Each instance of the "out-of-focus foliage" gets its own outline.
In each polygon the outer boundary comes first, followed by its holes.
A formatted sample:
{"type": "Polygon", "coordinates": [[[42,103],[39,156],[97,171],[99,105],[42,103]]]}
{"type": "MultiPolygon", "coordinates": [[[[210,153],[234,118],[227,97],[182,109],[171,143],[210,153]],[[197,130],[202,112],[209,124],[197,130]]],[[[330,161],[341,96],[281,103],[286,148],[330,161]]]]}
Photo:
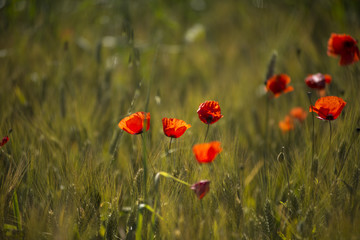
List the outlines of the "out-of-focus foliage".
{"type": "MultiPolygon", "coordinates": [[[[359,40],[360,2],[333,0],[276,1],[256,0],[239,1],[191,0],[146,1],[114,0],[55,1],[47,0],[0,0],[0,138],[9,135],[10,141],[0,148],[0,239],[54,239],[131,239],[136,237],[166,239],[356,239],[360,237],[358,136],[360,114],[358,109],[359,63],[344,67],[338,65],[338,59],[327,56],[327,43],[331,33],[346,33],[359,40]],[[310,104],[307,95],[310,90],[304,82],[305,76],[318,72],[330,74],[333,80],[326,90],[327,95],[341,96],[347,104],[340,116],[331,124],[315,119],[315,141],[312,134],[312,114],[302,123],[296,123],[293,130],[283,134],[277,125],[292,108],[299,106],[307,110],[310,104]],[[220,141],[223,150],[211,165],[198,165],[192,152],[193,145],[203,141],[207,126],[199,120],[196,110],[206,100],[219,101],[223,118],[209,128],[207,141],[220,141]],[[272,100],[266,96],[264,83],[268,65],[272,55],[276,56],[274,74],[287,73],[295,90],[272,100]],[[151,128],[143,137],[123,133],[117,126],[120,120],[131,113],[145,110],[151,113],[151,128]],[[162,117],[181,119],[192,125],[183,136],[171,142],[162,132],[162,117]],[[170,179],[175,178],[193,184],[205,178],[211,181],[209,192],[200,202],[188,186],[170,179]],[[156,173],[165,171],[172,176],[154,181],[156,173]],[[144,155],[148,165],[144,170],[144,155]],[[147,177],[147,186],[142,185],[147,177]]],[[[319,96],[315,90],[311,96],[313,104],[319,96]]]]}

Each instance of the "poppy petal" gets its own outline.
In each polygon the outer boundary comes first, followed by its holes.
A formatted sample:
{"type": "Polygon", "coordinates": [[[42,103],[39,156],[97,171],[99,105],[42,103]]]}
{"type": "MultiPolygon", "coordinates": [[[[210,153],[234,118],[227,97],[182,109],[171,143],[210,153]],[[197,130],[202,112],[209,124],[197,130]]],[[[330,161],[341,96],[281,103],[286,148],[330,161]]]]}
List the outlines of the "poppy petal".
{"type": "Polygon", "coordinates": [[[165,135],[169,137],[176,138],[178,138],[184,134],[187,129],[191,127],[191,125],[182,120],[173,118],[163,118],[162,120],[163,126],[163,130],[165,135]]]}
{"type": "Polygon", "coordinates": [[[195,193],[200,200],[209,192],[210,188],[210,181],[208,180],[202,180],[192,185],[191,188],[195,193]]]}
{"type": "Polygon", "coordinates": [[[332,77],[330,75],[326,74],[324,75],[325,79],[326,84],[327,83],[331,83],[332,79],[332,77]]]}
{"type": "Polygon", "coordinates": [[[267,91],[268,91],[272,92],[275,97],[277,97],[284,93],[288,92],[293,91],[293,87],[289,86],[287,86],[290,82],[291,81],[289,76],[285,74],[278,74],[280,75],[275,75],[268,79],[266,87],[267,91]]]}
{"type": "Polygon", "coordinates": [[[224,116],[221,114],[221,110],[218,102],[214,101],[206,101],[200,105],[197,111],[199,118],[201,121],[207,124],[212,124],[216,122],[224,116]]]}
{"type": "Polygon", "coordinates": [[[279,128],[284,132],[290,131],[290,130],[294,129],[294,124],[292,118],[288,115],[287,115],[284,120],[279,122],[279,128]]]}
{"type": "Polygon", "coordinates": [[[126,117],[120,121],[118,125],[120,129],[121,129],[129,133],[129,134],[133,134],[133,135],[143,133],[144,123],[146,119],[146,131],[148,131],[150,127],[150,113],[140,112],[136,112],[127,117],[126,117]]]}
{"type": "Polygon", "coordinates": [[[328,47],[327,54],[330,56],[340,56],[339,66],[340,65],[348,65],[353,63],[359,61],[359,51],[356,40],[350,36],[345,34],[338,34],[332,33],[328,41],[328,47]]]}
{"type": "Polygon", "coordinates": [[[325,89],[326,84],[331,82],[331,76],[327,74],[323,75],[325,74],[319,73],[315,73],[317,74],[308,75],[305,80],[306,85],[311,88],[320,90],[325,89]]]}
{"type": "Polygon", "coordinates": [[[209,163],[213,161],[216,157],[222,150],[222,149],[220,146],[220,142],[216,141],[213,142],[200,144],[193,145],[193,152],[195,156],[195,157],[199,163],[209,163]]]}
{"type": "Polygon", "coordinates": [[[282,92],[285,93],[290,92],[294,90],[295,89],[291,86],[289,86],[282,92]]]}
{"type": "Polygon", "coordinates": [[[2,141],[0,143],[0,147],[4,146],[9,140],[9,138],[10,137],[6,136],[4,137],[3,137],[2,141]]]}
{"type": "Polygon", "coordinates": [[[290,116],[295,119],[296,119],[301,122],[302,122],[306,119],[307,115],[307,113],[303,108],[299,107],[297,107],[293,108],[290,112],[290,116]]]}
{"type": "Polygon", "coordinates": [[[342,98],[334,96],[325,96],[327,97],[322,97],[316,101],[314,106],[310,107],[309,110],[311,112],[315,112],[318,114],[318,118],[325,120],[333,120],[337,119],[344,107],[345,107],[346,103],[342,98]]]}

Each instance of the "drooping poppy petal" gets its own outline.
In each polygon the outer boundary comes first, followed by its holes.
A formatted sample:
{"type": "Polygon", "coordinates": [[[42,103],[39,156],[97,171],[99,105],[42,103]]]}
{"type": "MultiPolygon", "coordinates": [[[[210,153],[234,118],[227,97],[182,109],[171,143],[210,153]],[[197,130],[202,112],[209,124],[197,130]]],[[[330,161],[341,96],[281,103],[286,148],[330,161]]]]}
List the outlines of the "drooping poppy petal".
{"type": "Polygon", "coordinates": [[[359,50],[357,45],[357,41],[349,35],[343,34],[338,34],[332,33],[328,41],[328,45],[327,54],[330,56],[340,56],[340,60],[339,65],[348,65],[353,63],[359,61],[359,50]]]}
{"type": "Polygon", "coordinates": [[[332,79],[331,75],[327,74],[324,74],[325,80],[325,81],[327,84],[331,83],[332,79]]]}
{"type": "Polygon", "coordinates": [[[187,129],[191,127],[191,125],[182,120],[173,118],[163,118],[162,120],[163,126],[163,130],[165,135],[169,137],[176,138],[178,138],[184,134],[187,129]]]}
{"type": "Polygon", "coordinates": [[[290,114],[291,117],[298,120],[299,122],[303,122],[306,118],[307,117],[307,113],[303,108],[299,107],[293,107],[295,108],[291,109],[290,114]]]}
{"type": "Polygon", "coordinates": [[[284,120],[280,121],[279,123],[279,127],[283,132],[287,132],[293,129],[294,129],[294,125],[293,120],[291,117],[292,116],[287,115],[284,120]]]}
{"type": "Polygon", "coordinates": [[[143,132],[144,127],[144,123],[146,120],[146,131],[148,131],[150,127],[150,113],[140,112],[136,112],[127,117],[126,117],[120,121],[118,125],[120,129],[121,129],[131,134],[139,134],[143,132]]]}
{"type": "Polygon", "coordinates": [[[200,200],[209,192],[210,188],[210,181],[208,180],[202,180],[192,185],[191,188],[195,193],[200,200]]]}
{"type": "Polygon", "coordinates": [[[9,140],[9,138],[10,137],[7,136],[3,137],[3,138],[0,144],[0,147],[4,146],[9,140]]]}
{"type": "Polygon", "coordinates": [[[219,105],[218,102],[214,101],[207,101],[205,102],[200,104],[199,108],[198,108],[197,112],[201,121],[207,124],[212,124],[216,122],[224,116],[221,114],[221,110],[219,105]]]}
{"type": "Polygon", "coordinates": [[[345,107],[346,103],[342,98],[334,96],[326,96],[328,97],[324,97],[320,98],[316,101],[314,106],[310,106],[309,110],[310,112],[314,112],[318,114],[317,118],[324,120],[335,120],[340,114],[344,107],[345,107]]]}
{"type": "Polygon", "coordinates": [[[271,91],[275,97],[277,97],[284,93],[290,92],[294,90],[295,89],[291,86],[288,86],[291,80],[289,76],[285,74],[278,74],[280,75],[275,75],[269,79],[268,80],[266,86],[267,91],[271,91]]]}
{"type": "Polygon", "coordinates": [[[193,152],[196,158],[199,163],[208,163],[212,162],[215,158],[222,150],[222,149],[220,146],[220,142],[216,141],[212,141],[214,142],[199,144],[197,144],[193,146],[193,152]]]}
{"type": "Polygon", "coordinates": [[[313,74],[306,77],[305,82],[307,86],[314,89],[318,89],[320,90],[325,89],[326,83],[328,84],[330,83],[332,79],[330,75],[326,74],[316,73],[318,74],[313,74]]]}

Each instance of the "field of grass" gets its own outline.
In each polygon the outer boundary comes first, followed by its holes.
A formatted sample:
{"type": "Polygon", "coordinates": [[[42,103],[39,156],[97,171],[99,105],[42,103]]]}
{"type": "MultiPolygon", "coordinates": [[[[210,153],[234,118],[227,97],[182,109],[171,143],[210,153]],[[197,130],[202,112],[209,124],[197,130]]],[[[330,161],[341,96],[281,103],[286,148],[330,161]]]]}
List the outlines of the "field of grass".
{"type": "Polygon", "coordinates": [[[41,0],[0,0],[0,138],[9,136],[10,141],[0,148],[0,239],[283,239],[360,239],[360,151],[359,147],[360,107],[360,62],[345,66],[339,66],[339,59],[327,56],[327,44],[331,33],[346,33],[358,39],[360,35],[360,2],[335,0],[274,1],[266,0],[225,1],[205,0],[159,1],[101,0],[63,1],[41,0]],[[318,92],[306,87],[305,76],[318,72],[330,74],[333,80],[327,87],[326,95],[342,97],[347,103],[339,118],[331,122],[319,120],[311,113],[291,131],[282,132],[278,125],[293,107],[301,107],[308,112],[310,104],[307,92],[311,92],[312,104],[319,98],[318,92]],[[210,126],[206,141],[221,141],[222,151],[211,164],[198,164],[191,147],[204,141],[207,125],[200,121],[197,112],[199,105],[208,100],[218,101],[224,117],[210,126]],[[275,98],[265,91],[264,83],[272,56],[276,56],[274,74],[287,73],[295,90],[275,98]],[[125,116],[138,111],[151,112],[151,129],[142,135],[131,135],[119,129],[118,124],[125,116]],[[163,134],[162,117],[181,119],[192,125],[180,138],[171,140],[163,134]],[[173,179],[169,175],[192,185],[201,180],[210,180],[210,191],[200,201],[189,186],[173,179]]]}

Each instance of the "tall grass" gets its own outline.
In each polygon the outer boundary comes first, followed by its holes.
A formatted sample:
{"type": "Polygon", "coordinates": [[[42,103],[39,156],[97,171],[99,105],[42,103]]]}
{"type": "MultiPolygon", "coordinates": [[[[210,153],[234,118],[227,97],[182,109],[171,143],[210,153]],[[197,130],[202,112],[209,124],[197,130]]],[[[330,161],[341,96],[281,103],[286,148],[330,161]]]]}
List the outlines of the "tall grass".
{"type": "MultiPolygon", "coordinates": [[[[327,40],[332,32],[349,34],[358,38],[360,4],[355,1],[346,3],[339,1],[304,1],[295,4],[291,1],[177,1],[66,1],[4,1],[0,7],[0,133],[2,138],[11,129],[10,141],[0,149],[0,239],[13,239],[197,239],[356,239],[360,237],[359,146],[359,68],[358,63],[346,67],[338,66],[338,60],[326,56],[327,40]],[[290,133],[283,134],[277,124],[294,106],[310,107],[304,77],[315,72],[329,73],[334,77],[326,93],[343,98],[348,103],[339,118],[332,123],[331,143],[328,123],[314,119],[314,138],[311,115],[290,133]],[[210,127],[205,141],[220,140],[223,150],[211,165],[199,165],[192,154],[192,146],[204,140],[206,127],[198,118],[196,111],[199,104],[207,100],[218,100],[224,117],[210,127]],[[291,78],[294,91],[268,102],[263,90],[268,65],[274,50],[278,53],[273,73],[287,73],[291,78]],[[143,138],[123,133],[117,126],[118,122],[130,113],[145,110],[151,113],[151,128],[143,138]],[[180,118],[193,126],[171,144],[172,151],[168,153],[169,139],[162,133],[162,117],[180,118]],[[155,183],[156,174],[162,171],[190,184],[206,178],[211,181],[210,192],[199,201],[189,187],[170,178],[162,178],[155,183]],[[195,34],[185,39],[190,29],[195,34]]],[[[319,97],[313,91],[312,102],[319,97]]]]}

